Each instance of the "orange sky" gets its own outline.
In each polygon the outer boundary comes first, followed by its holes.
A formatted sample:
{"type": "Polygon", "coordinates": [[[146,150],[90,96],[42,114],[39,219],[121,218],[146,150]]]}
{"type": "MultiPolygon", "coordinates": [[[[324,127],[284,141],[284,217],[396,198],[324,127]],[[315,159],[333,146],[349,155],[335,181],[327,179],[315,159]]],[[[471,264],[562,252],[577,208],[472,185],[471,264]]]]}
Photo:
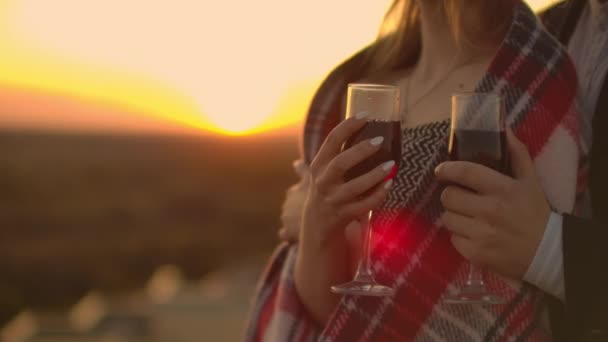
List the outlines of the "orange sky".
{"type": "MultiPolygon", "coordinates": [[[[279,129],[300,124],[311,97],[323,76],[337,63],[373,39],[382,16],[390,0],[357,2],[350,0],[311,0],[303,2],[290,0],[220,1],[181,0],[152,2],[143,0],[52,0],[0,0],[0,127],[72,130],[79,129],[100,131],[169,132],[204,130],[232,134],[246,134],[279,129]]],[[[536,8],[549,1],[530,1],[536,8]]]]}
{"type": "Polygon", "coordinates": [[[185,127],[169,120],[162,120],[146,114],[133,111],[101,102],[83,100],[76,97],[63,94],[55,94],[49,91],[38,91],[30,89],[21,89],[9,86],[0,87],[0,117],[2,117],[2,124],[9,127],[26,129],[34,123],[41,127],[61,131],[68,131],[76,128],[91,131],[108,131],[141,132],[155,131],[162,127],[163,132],[170,133],[184,132],[185,127]]]}

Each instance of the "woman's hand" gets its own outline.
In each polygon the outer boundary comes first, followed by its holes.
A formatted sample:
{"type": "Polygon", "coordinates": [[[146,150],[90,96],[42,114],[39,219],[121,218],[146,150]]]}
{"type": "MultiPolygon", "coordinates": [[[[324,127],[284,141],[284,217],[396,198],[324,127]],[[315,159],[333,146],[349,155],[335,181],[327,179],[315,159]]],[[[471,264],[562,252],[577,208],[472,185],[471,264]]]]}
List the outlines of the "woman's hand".
{"type": "Polygon", "coordinates": [[[312,315],[320,322],[326,323],[340,298],[330,292],[330,286],[349,281],[352,276],[349,245],[345,236],[345,228],[350,224],[349,230],[361,232],[358,220],[383,202],[392,182],[384,181],[394,166],[394,161],[384,163],[373,170],[355,179],[345,182],[344,177],[345,172],[374,154],[380,148],[383,138],[379,137],[363,141],[343,152],[341,148],[346,140],[365,125],[365,120],[353,118],[342,122],[329,134],[311,165],[311,179],[310,188],[304,209],[298,254],[295,271],[295,284],[301,299],[312,315]]]}

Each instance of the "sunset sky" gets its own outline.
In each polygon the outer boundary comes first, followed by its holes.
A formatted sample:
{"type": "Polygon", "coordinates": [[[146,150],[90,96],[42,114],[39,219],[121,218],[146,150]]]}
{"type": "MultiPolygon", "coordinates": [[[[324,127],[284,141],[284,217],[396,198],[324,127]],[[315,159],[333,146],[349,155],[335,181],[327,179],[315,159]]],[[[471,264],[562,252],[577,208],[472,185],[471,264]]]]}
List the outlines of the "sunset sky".
{"type": "MultiPolygon", "coordinates": [[[[314,0],[304,1],[282,0],[231,1],[187,0],[159,1],[129,0],[0,0],[0,127],[66,130],[153,132],[212,131],[227,134],[249,134],[293,127],[301,122],[313,92],[327,72],[339,62],[372,40],[390,0],[314,0]]],[[[552,0],[529,1],[535,9],[544,6],[552,0]]]]}

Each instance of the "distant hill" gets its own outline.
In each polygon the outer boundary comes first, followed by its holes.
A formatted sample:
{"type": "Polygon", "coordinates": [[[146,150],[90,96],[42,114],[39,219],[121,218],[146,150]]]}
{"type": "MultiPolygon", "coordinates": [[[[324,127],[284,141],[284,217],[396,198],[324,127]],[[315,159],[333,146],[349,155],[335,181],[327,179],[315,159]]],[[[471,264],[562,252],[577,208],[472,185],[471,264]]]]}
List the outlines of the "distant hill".
{"type": "Polygon", "coordinates": [[[291,161],[298,157],[297,138],[292,134],[258,137],[227,138],[216,136],[123,136],[0,132],[0,323],[23,307],[54,308],[71,304],[91,288],[119,292],[140,287],[158,265],[172,263],[181,267],[188,277],[197,278],[209,271],[250,258],[266,258],[276,242],[280,206],[285,190],[296,178],[291,169],[291,161]]]}

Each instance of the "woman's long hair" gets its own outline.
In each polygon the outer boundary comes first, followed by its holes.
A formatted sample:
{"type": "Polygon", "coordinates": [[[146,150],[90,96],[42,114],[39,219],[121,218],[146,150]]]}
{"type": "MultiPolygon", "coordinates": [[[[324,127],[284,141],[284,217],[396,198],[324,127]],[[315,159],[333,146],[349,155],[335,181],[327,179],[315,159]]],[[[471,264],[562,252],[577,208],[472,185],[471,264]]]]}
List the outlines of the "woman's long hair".
{"type": "MultiPolygon", "coordinates": [[[[396,69],[413,65],[418,59],[421,49],[421,37],[419,8],[416,0],[394,0],[387,12],[382,23],[378,39],[369,51],[368,60],[368,70],[367,74],[387,72],[396,69]]],[[[513,8],[517,0],[432,0],[436,1],[443,1],[444,10],[456,41],[481,49],[495,48],[496,43],[502,39],[512,20],[513,8]]]]}

